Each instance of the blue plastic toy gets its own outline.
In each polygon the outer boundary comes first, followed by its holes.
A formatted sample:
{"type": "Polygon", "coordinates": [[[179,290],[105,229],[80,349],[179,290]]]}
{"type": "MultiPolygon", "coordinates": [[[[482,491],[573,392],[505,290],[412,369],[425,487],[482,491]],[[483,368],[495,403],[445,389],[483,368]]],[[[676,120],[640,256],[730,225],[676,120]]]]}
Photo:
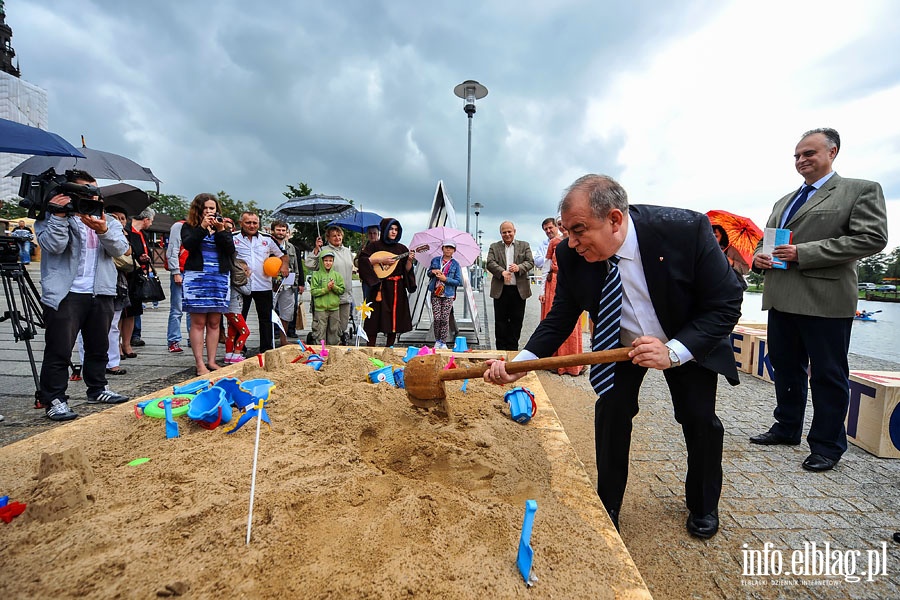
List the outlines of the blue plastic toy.
{"type": "Polygon", "coordinates": [[[525,514],[524,516],[517,557],[517,566],[527,586],[531,587],[532,581],[530,576],[533,560],[533,550],[530,545],[530,541],[537,504],[536,500],[526,500],[525,514]]]}
{"type": "Polygon", "coordinates": [[[220,387],[213,387],[197,394],[190,404],[187,416],[205,428],[213,429],[222,423],[228,423],[232,417],[232,406],[226,397],[225,390],[220,387]]]}
{"type": "Polygon", "coordinates": [[[419,354],[420,348],[415,346],[411,346],[407,348],[407,353],[402,360],[406,363],[413,358],[419,354]]]}
{"type": "Polygon", "coordinates": [[[245,381],[239,383],[239,394],[234,395],[233,400],[242,412],[236,422],[230,427],[226,429],[226,434],[234,433],[255,417],[259,416],[269,426],[270,421],[264,405],[268,400],[271,390],[275,388],[275,384],[271,380],[259,378],[245,381]],[[263,400],[263,408],[259,408],[259,400],[263,400]]]}
{"type": "Polygon", "coordinates": [[[468,351],[467,342],[466,337],[462,336],[457,336],[455,339],[455,344],[453,350],[455,352],[463,353],[468,351]]]}
{"type": "Polygon", "coordinates": [[[236,406],[241,409],[253,402],[253,398],[239,379],[230,377],[217,380],[213,387],[222,389],[225,394],[225,400],[229,403],[236,406]]]}
{"type": "Polygon", "coordinates": [[[402,389],[405,389],[404,368],[396,368],[393,373],[394,381],[395,386],[402,389]]]}
{"type": "Polygon", "coordinates": [[[312,354],[303,362],[311,367],[316,371],[320,370],[323,364],[324,360],[319,354],[312,354]]]}
{"type": "Polygon", "coordinates": [[[179,431],[177,422],[175,422],[172,413],[172,398],[166,398],[163,400],[165,413],[166,433],[167,439],[170,439],[179,437],[179,431]]]}
{"type": "Polygon", "coordinates": [[[210,387],[210,380],[198,380],[180,385],[173,386],[173,393],[176,395],[183,394],[190,395],[194,395],[210,387]]]}
{"type": "Polygon", "coordinates": [[[368,380],[372,383],[388,383],[393,386],[395,385],[395,378],[393,372],[393,367],[389,365],[371,372],[368,375],[368,380]]]}
{"type": "Polygon", "coordinates": [[[510,415],[513,420],[521,424],[527,423],[533,416],[536,412],[536,405],[533,392],[523,387],[517,387],[505,393],[504,400],[510,405],[510,415]]]}

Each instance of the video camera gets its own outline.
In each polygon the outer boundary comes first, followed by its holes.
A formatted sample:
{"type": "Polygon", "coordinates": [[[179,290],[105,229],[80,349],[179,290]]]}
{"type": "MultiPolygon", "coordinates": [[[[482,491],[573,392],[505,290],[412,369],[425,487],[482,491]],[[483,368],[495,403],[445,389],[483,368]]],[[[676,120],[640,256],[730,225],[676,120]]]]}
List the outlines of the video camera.
{"type": "Polygon", "coordinates": [[[66,171],[66,175],[57,175],[52,167],[40,175],[22,174],[20,187],[18,195],[23,198],[20,202],[20,206],[28,210],[28,217],[43,221],[48,211],[49,201],[59,193],[70,197],[71,202],[64,207],[53,207],[50,212],[62,212],[89,215],[99,218],[103,212],[103,201],[93,199],[101,196],[99,189],[93,185],[78,184],[71,181],[74,177],[74,171],[66,171]]]}
{"type": "Polygon", "coordinates": [[[19,247],[15,237],[5,233],[0,233],[0,265],[5,266],[19,264],[19,247]]]}

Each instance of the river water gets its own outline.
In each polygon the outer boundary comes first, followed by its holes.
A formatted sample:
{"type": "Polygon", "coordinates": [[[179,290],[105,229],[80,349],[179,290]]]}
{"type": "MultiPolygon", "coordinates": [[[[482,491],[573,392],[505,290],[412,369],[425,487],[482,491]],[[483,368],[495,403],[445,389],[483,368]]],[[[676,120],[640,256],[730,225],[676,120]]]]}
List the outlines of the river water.
{"type": "MultiPolygon", "coordinates": [[[[900,303],[893,303],[859,300],[858,309],[871,312],[882,311],[875,315],[876,322],[854,320],[851,333],[850,352],[852,353],[900,363],[900,303]]],[[[768,312],[761,309],[762,293],[745,292],[742,308],[742,321],[757,321],[766,322],[768,312]]]]}

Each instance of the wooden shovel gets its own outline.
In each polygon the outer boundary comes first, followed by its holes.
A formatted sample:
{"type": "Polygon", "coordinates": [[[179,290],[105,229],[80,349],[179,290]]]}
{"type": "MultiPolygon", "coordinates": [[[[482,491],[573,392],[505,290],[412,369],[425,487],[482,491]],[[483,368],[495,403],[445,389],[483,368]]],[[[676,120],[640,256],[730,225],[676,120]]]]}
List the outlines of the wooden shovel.
{"type": "MultiPolygon", "coordinates": [[[[488,367],[487,363],[466,367],[444,370],[441,356],[434,354],[413,357],[407,364],[404,374],[404,383],[410,400],[419,407],[446,399],[444,381],[481,378],[488,367]]],[[[617,349],[544,358],[506,363],[506,372],[511,374],[525,372],[537,369],[553,369],[572,366],[600,364],[630,360],[628,354],[633,348],[621,348],[617,349]]]]}

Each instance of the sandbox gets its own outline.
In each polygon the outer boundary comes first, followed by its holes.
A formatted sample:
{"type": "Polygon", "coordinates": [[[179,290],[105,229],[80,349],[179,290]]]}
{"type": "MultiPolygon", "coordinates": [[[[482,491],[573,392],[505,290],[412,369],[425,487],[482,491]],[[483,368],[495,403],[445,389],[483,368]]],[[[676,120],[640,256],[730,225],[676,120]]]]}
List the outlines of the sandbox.
{"type": "Polygon", "coordinates": [[[373,356],[400,367],[406,350],[334,348],[320,371],[292,361],[300,349],[290,346],[266,353],[264,370],[254,358],[214,373],[216,377],[267,378],[276,383],[267,405],[272,427],[262,426],[251,543],[245,542],[256,421],[232,434],[204,429],[183,417],[178,418],[180,437],[166,440],[164,420],[135,417],[133,402],[73,422],[0,449],[0,494],[28,504],[25,514],[2,526],[5,547],[0,554],[0,594],[4,597],[149,597],[164,596],[277,598],[650,598],[647,588],[606,515],[535,374],[518,382],[536,393],[537,415],[525,426],[510,420],[502,389],[477,380],[447,383],[449,414],[413,407],[403,389],[365,381],[373,356]],[[536,585],[527,589],[515,563],[526,499],[539,503],[532,536],[536,585]],[[143,456],[151,460],[134,467],[127,463],[143,456]]]}

